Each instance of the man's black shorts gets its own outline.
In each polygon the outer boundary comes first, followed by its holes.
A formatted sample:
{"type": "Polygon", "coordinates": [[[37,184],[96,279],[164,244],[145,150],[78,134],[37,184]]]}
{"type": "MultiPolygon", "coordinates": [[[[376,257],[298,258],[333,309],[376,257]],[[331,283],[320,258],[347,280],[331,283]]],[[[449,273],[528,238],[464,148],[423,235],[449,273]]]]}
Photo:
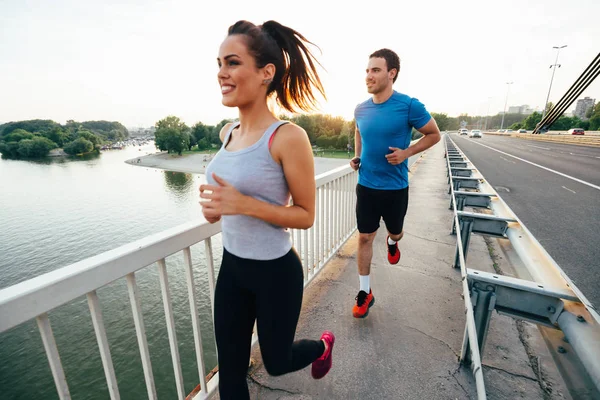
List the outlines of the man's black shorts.
{"type": "Polygon", "coordinates": [[[372,233],[378,230],[382,217],[389,233],[396,235],[402,233],[404,221],[408,205],[408,197],[409,189],[408,187],[398,190],[383,190],[370,188],[357,184],[356,191],[357,198],[356,211],[358,230],[361,233],[372,233]]]}

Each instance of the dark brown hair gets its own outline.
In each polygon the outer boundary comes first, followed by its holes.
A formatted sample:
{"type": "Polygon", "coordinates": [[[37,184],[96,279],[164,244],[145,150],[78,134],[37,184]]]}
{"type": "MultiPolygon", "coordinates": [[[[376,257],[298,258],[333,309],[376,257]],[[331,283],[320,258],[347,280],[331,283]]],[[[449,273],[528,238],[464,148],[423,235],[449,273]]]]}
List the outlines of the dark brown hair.
{"type": "Polygon", "coordinates": [[[393,79],[394,84],[396,80],[400,71],[400,60],[398,55],[393,51],[389,49],[385,48],[376,51],[369,56],[370,59],[374,57],[379,58],[384,58],[388,69],[388,71],[395,68],[397,72],[393,79]]]}
{"type": "Polygon", "coordinates": [[[278,103],[285,109],[291,112],[295,112],[299,109],[305,111],[309,111],[315,108],[316,102],[314,92],[315,88],[326,98],[324,90],[315,67],[318,62],[305,44],[315,45],[298,32],[273,20],[268,21],[259,26],[244,20],[240,20],[228,28],[228,35],[245,35],[249,53],[254,57],[257,67],[261,68],[270,63],[274,65],[276,69],[275,75],[267,90],[267,95],[276,92],[278,103]]]}

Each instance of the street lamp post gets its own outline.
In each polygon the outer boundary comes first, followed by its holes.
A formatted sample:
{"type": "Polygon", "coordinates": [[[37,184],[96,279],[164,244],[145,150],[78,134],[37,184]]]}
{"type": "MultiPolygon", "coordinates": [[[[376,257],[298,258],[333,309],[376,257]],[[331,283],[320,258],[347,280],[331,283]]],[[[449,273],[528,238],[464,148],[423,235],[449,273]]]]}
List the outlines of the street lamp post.
{"type": "Polygon", "coordinates": [[[510,85],[514,83],[514,82],[510,81],[512,82],[506,82],[507,86],[507,91],[505,101],[504,111],[502,117],[501,125],[500,129],[503,129],[503,125],[505,117],[507,104],[509,91],[510,85]]]}
{"type": "Polygon", "coordinates": [[[546,100],[544,104],[543,105],[543,109],[542,120],[543,120],[546,114],[547,105],[548,103],[552,85],[555,72],[557,65],[558,67],[562,66],[558,63],[559,52],[560,54],[560,49],[567,47],[567,45],[564,45],[559,47],[557,46],[553,46],[553,49],[557,49],[557,53],[555,63],[549,67],[553,69],[549,88],[546,100]]]}

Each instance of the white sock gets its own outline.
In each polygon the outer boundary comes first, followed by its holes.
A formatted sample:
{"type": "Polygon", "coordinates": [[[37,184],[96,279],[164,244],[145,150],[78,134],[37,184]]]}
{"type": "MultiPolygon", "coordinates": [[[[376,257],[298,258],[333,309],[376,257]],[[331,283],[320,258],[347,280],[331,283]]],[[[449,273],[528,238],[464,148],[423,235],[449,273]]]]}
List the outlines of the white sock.
{"type": "Polygon", "coordinates": [[[368,295],[370,291],[370,275],[359,275],[360,286],[360,290],[363,291],[365,291],[368,295]]]}
{"type": "Polygon", "coordinates": [[[397,243],[397,241],[395,241],[392,239],[390,238],[392,237],[388,237],[388,243],[389,245],[393,245],[397,243]]]}

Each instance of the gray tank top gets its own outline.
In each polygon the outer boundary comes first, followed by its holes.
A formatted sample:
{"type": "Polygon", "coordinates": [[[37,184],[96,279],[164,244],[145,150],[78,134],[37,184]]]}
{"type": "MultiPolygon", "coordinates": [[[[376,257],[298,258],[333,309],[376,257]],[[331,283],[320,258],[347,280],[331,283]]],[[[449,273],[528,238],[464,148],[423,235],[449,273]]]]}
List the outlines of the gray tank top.
{"type": "MultiPolygon", "coordinates": [[[[230,183],[241,193],[269,203],[283,206],[289,204],[290,196],[288,185],[281,166],[272,158],[269,147],[269,140],[278,127],[289,121],[277,121],[271,125],[257,142],[246,148],[236,151],[230,151],[224,148],[229,140],[234,129],[239,126],[240,122],[235,122],[227,132],[221,148],[206,168],[206,177],[209,184],[217,184],[212,177],[212,172],[230,183]]],[[[289,229],[274,225],[259,219],[242,215],[227,215],[222,217],[222,228],[223,246],[229,252],[241,258],[260,260],[270,260],[285,256],[293,246],[289,229]]]]}

